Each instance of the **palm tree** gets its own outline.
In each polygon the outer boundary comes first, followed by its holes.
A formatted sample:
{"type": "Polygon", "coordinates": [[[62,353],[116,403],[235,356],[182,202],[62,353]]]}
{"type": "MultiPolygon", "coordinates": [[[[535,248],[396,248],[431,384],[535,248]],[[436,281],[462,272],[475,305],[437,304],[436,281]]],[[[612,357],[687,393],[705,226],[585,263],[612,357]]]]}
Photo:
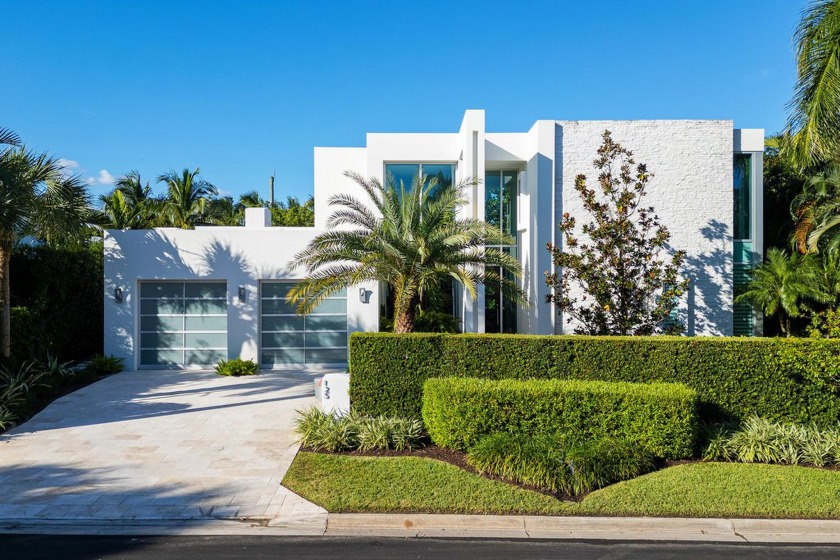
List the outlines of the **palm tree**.
{"type": "Polygon", "coordinates": [[[293,196],[288,196],[285,203],[282,202],[276,203],[272,210],[272,224],[277,226],[298,227],[312,227],[314,224],[314,197],[310,196],[302,205],[298,198],[293,196]]]}
{"type": "Polygon", "coordinates": [[[207,218],[213,225],[228,226],[237,226],[242,225],[244,218],[244,206],[240,203],[234,203],[233,198],[229,196],[225,197],[211,199],[208,204],[207,218]]]}
{"type": "Polygon", "coordinates": [[[7,358],[10,353],[10,260],[14,243],[22,237],[27,236],[49,244],[73,243],[81,241],[88,231],[87,224],[90,219],[89,200],[86,186],[78,176],[66,176],[57,160],[46,155],[33,152],[20,145],[19,137],[5,129],[0,129],[0,141],[5,147],[0,150],[0,354],[7,358]]]}
{"type": "Polygon", "coordinates": [[[814,0],[803,12],[794,37],[797,50],[797,68],[798,78],[793,98],[789,106],[791,110],[788,126],[791,137],[789,152],[793,161],[803,168],[836,158],[840,150],[840,54],[840,0],[814,0]]]}
{"type": "Polygon", "coordinates": [[[803,255],[796,253],[788,256],[786,252],[772,247],[767,252],[767,259],[752,272],[752,278],[745,291],[736,297],[735,303],[747,300],[759,306],[767,316],[778,315],[781,332],[786,336],[791,336],[791,319],[799,317],[807,310],[805,300],[810,299],[820,303],[827,303],[835,298],[822,290],[814,272],[813,255],[803,255]]]}
{"type": "Polygon", "coordinates": [[[143,219],[141,207],[132,204],[123,191],[118,188],[106,195],[101,195],[100,200],[103,206],[100,215],[99,225],[107,229],[143,229],[143,219]]]}
{"type": "Polygon", "coordinates": [[[164,218],[170,226],[186,229],[191,229],[195,224],[203,222],[206,218],[209,198],[218,194],[216,187],[198,177],[200,171],[198,167],[191,173],[186,167],[180,175],[175,171],[171,171],[158,177],[158,181],[167,184],[167,195],[162,209],[164,218]]]}
{"type": "Polygon", "coordinates": [[[297,313],[309,313],[326,297],[344,288],[367,281],[384,282],[390,286],[394,296],[394,332],[413,332],[417,306],[424,294],[435,291],[448,279],[459,281],[474,298],[477,284],[491,281],[500,284],[506,293],[519,302],[525,303],[525,295],[513,279],[521,277],[521,267],[515,258],[499,250],[484,247],[509,245],[514,242],[498,228],[479,220],[458,218],[456,211],[467,203],[464,192],[469,183],[438,185],[437,181],[416,176],[410,191],[389,181],[385,187],[376,179],[368,180],[355,173],[345,172],[346,176],[355,181],[367,195],[363,201],[345,193],[330,197],[329,204],[337,208],[328,220],[327,231],[316,236],[305,250],[296,255],[293,266],[305,266],[308,275],[289,292],[288,301],[297,304],[297,313]]]}
{"type": "Polygon", "coordinates": [[[809,178],[806,182],[801,193],[794,198],[791,204],[791,212],[795,221],[794,244],[800,253],[815,252],[821,247],[830,250],[840,249],[840,181],[840,167],[828,166],[809,178]]]}

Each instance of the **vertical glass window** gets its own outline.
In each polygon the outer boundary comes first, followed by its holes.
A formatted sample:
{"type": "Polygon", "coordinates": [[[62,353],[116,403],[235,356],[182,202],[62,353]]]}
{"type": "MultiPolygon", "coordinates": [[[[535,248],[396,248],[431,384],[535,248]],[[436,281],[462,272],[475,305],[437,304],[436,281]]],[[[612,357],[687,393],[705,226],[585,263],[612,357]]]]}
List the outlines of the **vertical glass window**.
{"type": "Polygon", "coordinates": [[[411,190],[415,180],[420,172],[420,164],[388,164],[386,167],[386,182],[393,181],[394,185],[398,188],[402,187],[406,191],[411,190]]]}
{"type": "MultiPolygon", "coordinates": [[[[515,240],[517,235],[516,212],[516,204],[518,192],[517,171],[488,171],[485,176],[485,221],[501,230],[515,240]]],[[[510,298],[505,297],[498,282],[486,282],[485,287],[485,333],[515,333],[517,312],[516,305],[510,298]]],[[[510,254],[516,255],[516,245],[495,248],[510,254]]],[[[497,268],[496,273],[500,274],[501,270],[497,268]]],[[[513,280],[512,276],[507,279],[513,280]]]]}
{"type": "Polygon", "coordinates": [[[751,167],[751,162],[752,158],[750,154],[735,154],[734,159],[734,239],[751,239],[751,182],[752,178],[751,167]]]}
{"type": "Polygon", "coordinates": [[[438,185],[453,185],[455,166],[452,164],[438,164],[422,163],[404,164],[385,164],[386,181],[392,181],[399,189],[402,184],[402,188],[407,191],[411,190],[418,176],[423,175],[426,186],[435,178],[438,185]]]}
{"type": "Polygon", "coordinates": [[[501,220],[501,174],[498,172],[491,172],[486,174],[485,187],[485,221],[489,224],[501,229],[502,225],[501,220]]]}
{"type": "Polygon", "coordinates": [[[453,183],[453,178],[454,166],[450,164],[422,164],[421,169],[426,181],[427,186],[431,180],[436,179],[438,186],[451,186],[453,183]]]}

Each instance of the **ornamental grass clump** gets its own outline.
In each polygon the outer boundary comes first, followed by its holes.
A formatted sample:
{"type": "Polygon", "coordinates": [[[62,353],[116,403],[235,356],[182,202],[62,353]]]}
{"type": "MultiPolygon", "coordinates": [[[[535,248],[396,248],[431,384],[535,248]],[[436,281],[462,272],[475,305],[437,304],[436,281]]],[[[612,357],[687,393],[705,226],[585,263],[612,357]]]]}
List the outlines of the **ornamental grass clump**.
{"type": "Polygon", "coordinates": [[[631,443],[613,438],[604,438],[579,442],[567,442],[546,436],[526,437],[502,433],[497,433],[483,439],[469,450],[466,462],[482,474],[491,474],[507,480],[547,490],[557,495],[578,496],[619,481],[630,479],[654,469],[653,456],[631,443]]]}
{"type": "Polygon", "coordinates": [[[420,447],[425,436],[421,422],[411,419],[363,416],[352,412],[343,416],[339,416],[324,412],[317,408],[313,407],[304,411],[298,411],[298,417],[295,422],[295,431],[302,446],[316,451],[337,452],[357,450],[362,451],[392,450],[405,451],[420,447]]]}
{"type": "Polygon", "coordinates": [[[258,364],[252,360],[246,360],[239,358],[228,360],[220,360],[215,367],[215,370],[218,375],[225,376],[231,376],[236,377],[248,375],[255,375],[259,370],[258,364]]]}
{"type": "Polygon", "coordinates": [[[734,461],[748,463],[769,463],[799,465],[808,464],[820,467],[840,463],[840,428],[821,429],[813,425],[793,424],[774,422],[753,415],[736,430],[719,429],[711,436],[704,455],[704,460],[717,461],[734,461]]]}

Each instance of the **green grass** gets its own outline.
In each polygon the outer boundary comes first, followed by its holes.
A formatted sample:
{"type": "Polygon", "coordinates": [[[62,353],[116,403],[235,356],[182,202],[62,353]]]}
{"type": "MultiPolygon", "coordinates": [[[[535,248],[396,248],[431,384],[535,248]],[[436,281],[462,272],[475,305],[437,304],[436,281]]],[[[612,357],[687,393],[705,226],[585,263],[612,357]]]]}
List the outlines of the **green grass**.
{"type": "Polygon", "coordinates": [[[358,457],[303,452],[298,454],[282,482],[286,487],[331,512],[383,512],[513,514],[520,513],[561,514],[569,511],[563,503],[549,496],[529,491],[501,482],[489,480],[444,462],[417,457],[358,457]]]}
{"type": "Polygon", "coordinates": [[[299,453],[283,481],[288,488],[331,512],[386,512],[569,515],[721,517],[800,518],[840,518],[840,472],[803,467],[736,463],[694,463],[673,467],[613,485],[590,494],[578,503],[560,501],[545,495],[483,478],[444,462],[418,457],[394,457],[380,458],[310,453],[299,453]]]}

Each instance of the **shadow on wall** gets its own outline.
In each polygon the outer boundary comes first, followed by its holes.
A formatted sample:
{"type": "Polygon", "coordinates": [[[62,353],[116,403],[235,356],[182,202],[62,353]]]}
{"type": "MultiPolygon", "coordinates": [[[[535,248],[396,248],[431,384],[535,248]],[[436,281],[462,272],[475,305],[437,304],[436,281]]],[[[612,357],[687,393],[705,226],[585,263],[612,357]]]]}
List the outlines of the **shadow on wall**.
{"type": "MultiPolygon", "coordinates": [[[[117,347],[122,356],[133,356],[135,352],[135,327],[139,305],[134,299],[139,298],[137,280],[152,280],[156,279],[175,280],[225,279],[228,284],[227,289],[229,309],[234,308],[238,321],[256,323],[259,303],[257,279],[282,278],[285,270],[279,267],[259,266],[249,263],[243,253],[233,249],[229,242],[211,238],[209,244],[198,253],[181,247],[162,230],[143,230],[116,233],[115,243],[105,246],[106,274],[105,296],[111,319],[110,323],[116,326],[111,333],[106,333],[112,353],[117,347]],[[119,287],[123,290],[123,303],[114,303],[114,290],[119,287]],[[247,296],[244,302],[238,299],[238,286],[245,287],[247,296]],[[121,242],[126,244],[128,250],[122,249],[121,242]]],[[[256,325],[250,335],[256,348],[258,334],[256,325]]],[[[210,306],[209,302],[196,302],[200,305],[210,306]]]]}
{"type": "Polygon", "coordinates": [[[732,288],[733,260],[732,237],[728,225],[717,220],[709,220],[706,226],[702,227],[700,231],[712,249],[699,255],[687,255],[682,273],[692,281],[688,295],[686,335],[731,335],[733,320],[732,313],[733,297],[732,288]],[[727,325],[730,332],[725,331],[727,325]]]}

